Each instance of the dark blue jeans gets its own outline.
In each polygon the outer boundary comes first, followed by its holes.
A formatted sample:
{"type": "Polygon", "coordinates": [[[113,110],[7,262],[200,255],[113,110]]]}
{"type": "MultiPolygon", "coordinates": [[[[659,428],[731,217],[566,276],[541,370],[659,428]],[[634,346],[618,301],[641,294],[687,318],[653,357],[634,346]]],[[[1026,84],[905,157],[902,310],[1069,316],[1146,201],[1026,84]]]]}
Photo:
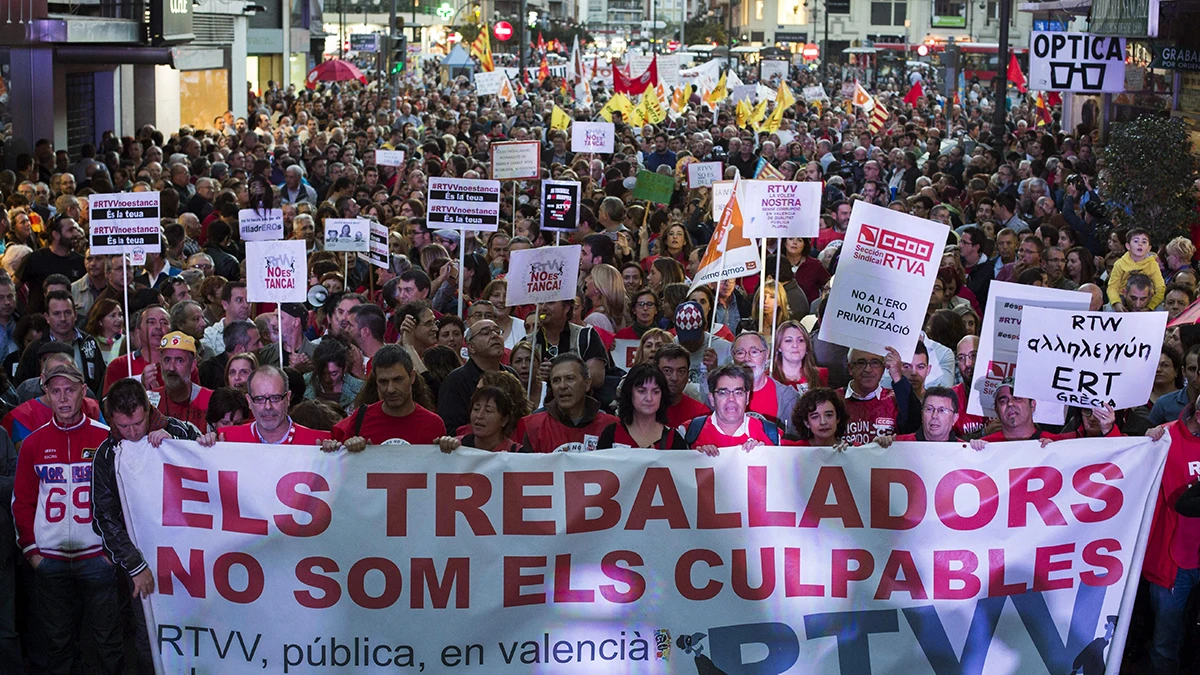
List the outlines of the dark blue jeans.
{"type": "Polygon", "coordinates": [[[81,624],[90,631],[97,648],[100,672],[120,675],[123,663],[123,647],[119,620],[116,568],[102,556],[73,561],[44,559],[35,570],[36,615],[42,627],[46,650],[47,671],[52,675],[69,675],[74,654],[78,647],[75,643],[75,628],[81,624]]]}
{"type": "Polygon", "coordinates": [[[1186,609],[1189,597],[1194,589],[1200,585],[1200,569],[1178,569],[1173,588],[1167,589],[1153,583],[1149,584],[1151,605],[1154,615],[1154,629],[1151,652],[1151,660],[1155,675],[1176,675],[1179,671],[1179,658],[1182,641],[1187,627],[1188,620],[1186,609]]]}

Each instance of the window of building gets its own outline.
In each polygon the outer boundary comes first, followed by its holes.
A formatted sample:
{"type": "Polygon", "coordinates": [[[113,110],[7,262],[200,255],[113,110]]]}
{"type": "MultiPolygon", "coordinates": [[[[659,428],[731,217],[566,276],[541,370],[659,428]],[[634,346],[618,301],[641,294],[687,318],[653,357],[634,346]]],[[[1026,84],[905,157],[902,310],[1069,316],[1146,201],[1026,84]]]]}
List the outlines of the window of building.
{"type": "Polygon", "coordinates": [[[807,10],[804,4],[803,0],[781,0],[778,2],[777,15],[777,21],[779,25],[803,25],[807,23],[807,10]]]}
{"type": "Polygon", "coordinates": [[[826,7],[829,14],[840,14],[845,15],[850,13],[850,0],[826,0],[826,7]]]}
{"type": "Polygon", "coordinates": [[[967,5],[966,0],[936,0],[933,4],[933,14],[931,23],[933,27],[956,27],[961,28],[966,26],[966,17],[967,5]]]}
{"type": "Polygon", "coordinates": [[[756,0],[755,7],[755,19],[759,21],[763,20],[764,14],[764,7],[765,3],[764,0],[756,0]]]}
{"type": "Polygon", "coordinates": [[[871,5],[871,25],[880,25],[903,26],[906,18],[906,2],[895,0],[885,0],[881,1],[874,1],[871,5]]]}
{"type": "MultiPolygon", "coordinates": [[[[989,22],[998,22],[999,18],[1000,4],[994,0],[990,0],[987,4],[987,14],[989,18],[989,22]]],[[[1014,11],[1010,13],[1010,25],[1015,25],[1016,17],[1017,13],[1014,11]]]]}
{"type": "Polygon", "coordinates": [[[82,73],[67,73],[66,78],[67,110],[67,150],[70,155],[77,156],[83,143],[96,143],[95,132],[95,76],[91,71],[82,73]]]}

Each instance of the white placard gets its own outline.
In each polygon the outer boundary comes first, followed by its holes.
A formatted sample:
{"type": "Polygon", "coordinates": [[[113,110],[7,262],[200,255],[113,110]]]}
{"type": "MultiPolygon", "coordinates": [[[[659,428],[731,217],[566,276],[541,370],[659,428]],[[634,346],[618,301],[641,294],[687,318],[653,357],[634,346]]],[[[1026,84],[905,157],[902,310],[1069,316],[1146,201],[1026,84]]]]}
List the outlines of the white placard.
{"type": "MultiPolygon", "coordinates": [[[[996,417],[993,403],[995,390],[1003,380],[1016,375],[1023,306],[1034,306],[1087,312],[1092,297],[1087,293],[993,281],[990,285],[981,330],[971,391],[968,397],[968,413],[977,416],[996,417]]],[[[1050,401],[1040,401],[1034,413],[1034,421],[1043,424],[1063,424],[1065,407],[1050,401]]]]}
{"type": "Polygon", "coordinates": [[[390,262],[389,231],[387,226],[372,220],[369,227],[369,251],[365,254],[360,253],[358,257],[376,267],[387,269],[390,262]]]}
{"type": "Polygon", "coordinates": [[[730,94],[730,101],[735,104],[743,100],[754,104],[757,90],[757,85],[740,85],[732,88],[730,94]]]}
{"type": "Polygon", "coordinates": [[[324,224],[324,247],[326,251],[360,252],[365,253],[369,251],[369,220],[362,218],[340,218],[336,219],[325,219],[324,224]]]}
{"type": "Polygon", "coordinates": [[[1030,66],[1029,89],[1040,91],[1066,91],[1084,93],[1112,93],[1125,91],[1125,77],[1126,39],[1117,37],[1100,36],[1077,32],[1035,32],[1031,33],[1029,60],[1030,66]]]}
{"type": "Polygon", "coordinates": [[[307,283],[306,242],[302,240],[287,240],[283,241],[250,241],[246,243],[247,299],[251,302],[305,302],[307,298],[307,283]]]}
{"type": "Polygon", "coordinates": [[[538,179],[540,174],[541,144],[537,141],[511,141],[505,142],[491,143],[490,149],[491,179],[498,180],[538,179]]]}
{"type": "Polygon", "coordinates": [[[1099,408],[1106,404],[1116,410],[1143,406],[1149,400],[1158,363],[1167,319],[1166,311],[1123,313],[1079,312],[1027,306],[1023,310],[1018,356],[1021,367],[1015,378],[1014,392],[1017,396],[1089,408],[1099,408]]]}
{"type": "Polygon", "coordinates": [[[604,154],[610,154],[614,152],[615,144],[615,128],[612,122],[587,122],[577,121],[572,124],[571,130],[572,152],[578,152],[604,154]]]}
{"type": "Polygon", "coordinates": [[[710,187],[712,191],[712,199],[713,221],[719,221],[721,215],[734,192],[736,181],[729,181],[724,180],[714,182],[710,187]]]}
{"type": "Polygon", "coordinates": [[[804,101],[825,100],[829,100],[827,93],[822,85],[813,85],[802,88],[802,97],[804,101]]]}
{"type": "Polygon", "coordinates": [[[789,68],[788,62],[783,60],[762,60],[760,68],[760,81],[766,83],[770,86],[774,87],[778,87],[780,83],[784,83],[788,80],[789,68]]]}
{"type": "Polygon", "coordinates": [[[240,209],[239,214],[239,227],[242,241],[258,241],[279,240],[284,238],[284,225],[282,209],[271,209],[261,212],[251,209],[240,209]]]}
{"type": "Polygon", "coordinates": [[[375,162],[377,166],[391,166],[398,167],[403,165],[405,160],[405,151],[401,150],[389,150],[377,149],[375,152],[375,162]]]}
{"type": "Polygon", "coordinates": [[[719,161],[713,162],[693,162],[687,165],[688,183],[689,190],[702,187],[709,187],[714,183],[721,180],[723,176],[723,162],[719,161]]]}
{"type": "Polygon", "coordinates": [[[815,237],[819,234],[822,191],[822,184],[818,182],[747,180],[740,183],[742,192],[739,196],[746,218],[745,235],[752,238],[815,237]]]}
{"type": "Polygon", "coordinates": [[[654,59],[654,54],[640,53],[627,52],[628,60],[628,73],[631,79],[635,80],[645,73],[654,59]]]}
{"type": "Polygon", "coordinates": [[[93,194],[89,196],[89,242],[92,253],[102,255],[133,254],[139,251],[157,250],[161,247],[160,192],[138,192],[113,194],[93,194]]]}
{"type": "Polygon", "coordinates": [[[679,62],[679,54],[658,54],[657,71],[660,83],[665,87],[672,88],[681,86],[679,62]]]}
{"type": "Polygon", "coordinates": [[[506,79],[504,71],[499,70],[488,72],[478,72],[473,75],[476,95],[481,96],[494,95],[499,93],[506,79]]]}
{"type": "Polygon", "coordinates": [[[570,246],[546,247],[514,251],[510,254],[509,271],[507,277],[506,305],[511,307],[529,304],[551,302],[563,300],[572,300],[576,297],[581,248],[580,244],[570,246]]]}
{"type": "Polygon", "coordinates": [[[443,228],[492,232],[497,230],[499,221],[501,183],[495,180],[449,178],[429,178],[428,183],[427,206],[427,224],[431,230],[443,228]]]}
{"type": "Polygon", "coordinates": [[[895,348],[905,362],[911,360],[920,335],[948,233],[945,225],[863,202],[856,201],[853,208],[837,271],[837,278],[830,295],[820,334],[821,340],[885,356],[889,346],[895,348]]]}

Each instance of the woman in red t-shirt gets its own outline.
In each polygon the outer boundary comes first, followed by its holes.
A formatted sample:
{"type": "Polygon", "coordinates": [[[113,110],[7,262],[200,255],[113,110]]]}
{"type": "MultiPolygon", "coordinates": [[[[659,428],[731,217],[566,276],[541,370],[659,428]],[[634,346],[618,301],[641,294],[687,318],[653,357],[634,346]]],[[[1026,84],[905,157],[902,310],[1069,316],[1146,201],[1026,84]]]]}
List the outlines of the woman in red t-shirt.
{"type": "Polygon", "coordinates": [[[443,452],[451,452],[459,447],[464,446],[495,452],[519,452],[519,446],[509,438],[519,418],[509,394],[498,387],[484,386],[475,391],[471,399],[469,432],[459,437],[443,436],[435,440],[443,452]]]}
{"type": "Polygon", "coordinates": [[[845,450],[848,445],[844,438],[848,423],[848,416],[843,401],[835,390],[825,387],[817,387],[809,390],[798,401],[793,412],[793,422],[801,440],[797,441],[784,441],[784,445],[811,447],[832,447],[837,450],[845,450]]]}
{"type": "Polygon", "coordinates": [[[597,449],[607,449],[617,447],[650,448],[665,450],[682,450],[688,448],[679,433],[669,425],[667,415],[669,404],[668,385],[664,375],[653,364],[643,363],[633,367],[623,380],[618,403],[618,422],[609,425],[600,432],[597,449]]]}
{"type": "Polygon", "coordinates": [[[798,321],[790,320],[779,325],[775,335],[775,352],[772,376],[777,380],[796,389],[800,394],[804,394],[811,386],[828,386],[828,370],[817,366],[810,335],[798,321]]]}

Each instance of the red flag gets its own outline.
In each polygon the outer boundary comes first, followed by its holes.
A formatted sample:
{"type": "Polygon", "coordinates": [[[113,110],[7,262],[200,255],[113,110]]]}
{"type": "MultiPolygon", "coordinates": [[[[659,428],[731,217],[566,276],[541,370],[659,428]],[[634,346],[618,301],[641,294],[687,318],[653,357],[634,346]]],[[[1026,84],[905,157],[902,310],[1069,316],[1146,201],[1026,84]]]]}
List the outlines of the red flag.
{"type": "Polygon", "coordinates": [[[1008,66],[1007,77],[1010,82],[1016,86],[1017,90],[1021,93],[1027,92],[1027,83],[1025,78],[1020,69],[1015,53],[1011,53],[1008,66]]]}
{"type": "Polygon", "coordinates": [[[915,106],[919,100],[924,94],[921,82],[919,80],[913,84],[909,91],[904,97],[903,102],[906,104],[915,106]]]}
{"type": "Polygon", "coordinates": [[[543,81],[550,76],[547,58],[543,54],[540,64],[538,75],[539,82],[543,81]]]}
{"type": "Polygon", "coordinates": [[[544,51],[546,47],[546,43],[544,40],[543,35],[539,30],[537,48],[544,51]]]}
{"type": "Polygon", "coordinates": [[[614,91],[618,93],[625,93],[629,95],[640,95],[645,92],[647,88],[657,86],[659,82],[656,57],[654,57],[645,72],[635,79],[621,72],[620,68],[614,67],[613,71],[614,83],[614,91]]]}
{"type": "Polygon", "coordinates": [[[1063,104],[1062,98],[1059,92],[1053,91],[1048,94],[1047,99],[1047,104],[1050,106],[1059,106],[1063,104]]]}

